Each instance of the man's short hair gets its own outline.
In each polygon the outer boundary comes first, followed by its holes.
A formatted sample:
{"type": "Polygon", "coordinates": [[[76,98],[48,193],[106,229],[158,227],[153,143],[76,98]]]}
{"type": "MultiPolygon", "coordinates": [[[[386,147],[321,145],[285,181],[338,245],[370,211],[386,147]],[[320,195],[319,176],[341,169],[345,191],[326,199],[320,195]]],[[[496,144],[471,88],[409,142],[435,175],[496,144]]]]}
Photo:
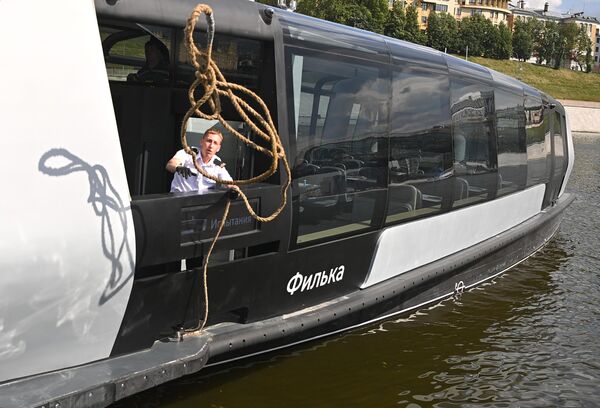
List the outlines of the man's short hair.
{"type": "Polygon", "coordinates": [[[221,142],[223,141],[224,137],[221,131],[217,129],[210,129],[206,130],[203,136],[203,138],[204,138],[210,134],[216,134],[220,136],[221,140],[221,142]]]}

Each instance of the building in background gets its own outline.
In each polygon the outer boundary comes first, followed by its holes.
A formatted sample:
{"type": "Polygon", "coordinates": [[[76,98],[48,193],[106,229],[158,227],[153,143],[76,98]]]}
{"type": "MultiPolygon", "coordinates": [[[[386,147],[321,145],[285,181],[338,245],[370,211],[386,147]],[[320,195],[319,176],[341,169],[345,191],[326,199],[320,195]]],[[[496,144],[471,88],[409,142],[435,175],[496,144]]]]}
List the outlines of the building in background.
{"type": "MultiPolygon", "coordinates": [[[[544,9],[527,8],[524,0],[519,0],[516,6],[505,0],[395,0],[405,5],[413,4],[417,9],[420,29],[425,30],[429,16],[433,12],[445,12],[451,15],[457,20],[477,14],[481,14],[495,24],[505,23],[512,29],[515,19],[529,20],[533,18],[543,21],[552,21],[558,23],[575,22],[579,27],[584,27],[591,41],[592,45],[593,71],[600,71],[600,21],[597,17],[587,16],[582,12],[572,13],[562,13],[549,10],[549,5],[545,2],[544,9]]],[[[579,68],[575,62],[571,61],[567,66],[573,69],[579,68]]],[[[389,1],[389,8],[393,6],[394,0],[389,1]]],[[[530,60],[535,63],[535,56],[530,60]]]]}
{"type": "MultiPolygon", "coordinates": [[[[425,30],[427,26],[427,21],[430,13],[435,12],[439,13],[444,12],[452,15],[455,19],[459,20],[463,17],[467,17],[476,14],[480,14],[489,19],[495,24],[499,24],[501,22],[508,23],[510,13],[508,0],[420,0],[408,1],[396,0],[401,2],[406,5],[411,4],[415,6],[419,13],[419,21],[420,29],[425,30]]],[[[389,0],[389,4],[390,8],[394,5],[394,0],[389,0]]]]}
{"type": "MultiPolygon", "coordinates": [[[[525,7],[525,1],[522,0],[518,2],[517,6],[509,5],[511,15],[509,18],[509,25],[512,29],[515,20],[520,19],[526,21],[533,18],[542,21],[561,23],[567,23],[572,22],[583,28],[590,39],[592,47],[593,70],[597,72],[600,68],[600,19],[590,16],[585,16],[583,12],[571,13],[560,13],[549,10],[548,3],[545,3],[544,9],[534,9],[525,7]]],[[[573,60],[566,63],[565,67],[573,69],[579,69],[579,67],[573,60]]],[[[532,57],[531,62],[535,62],[535,57],[532,57]]]]}

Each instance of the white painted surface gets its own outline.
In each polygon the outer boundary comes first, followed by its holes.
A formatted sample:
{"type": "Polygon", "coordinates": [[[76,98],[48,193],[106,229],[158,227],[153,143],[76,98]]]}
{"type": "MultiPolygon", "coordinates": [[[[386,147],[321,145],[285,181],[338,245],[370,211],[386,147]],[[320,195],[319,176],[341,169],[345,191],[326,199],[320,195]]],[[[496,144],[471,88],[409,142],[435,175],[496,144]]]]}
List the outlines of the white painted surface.
{"type": "Polygon", "coordinates": [[[79,364],[107,357],[112,349],[130,294],[135,256],[134,232],[129,204],[130,200],[100,41],[93,0],[46,1],[0,0],[0,49],[4,58],[0,70],[0,145],[3,155],[0,165],[0,222],[2,234],[0,241],[0,381],[79,364]]]}
{"type": "Polygon", "coordinates": [[[581,132],[600,133],[600,107],[594,106],[568,106],[564,106],[567,116],[570,116],[570,126],[567,128],[576,132],[581,132]]]}
{"type": "Polygon", "coordinates": [[[574,164],[575,157],[574,153],[574,149],[572,133],[571,129],[570,116],[568,110],[565,115],[566,120],[567,138],[568,165],[565,176],[558,197],[562,196],[564,192],[572,171],[574,164]]]}
{"type": "Polygon", "coordinates": [[[381,234],[369,275],[361,288],[365,288],[475,245],[525,221],[540,212],[546,185],[537,185],[526,190],[491,201],[433,217],[389,228],[381,234]]]}

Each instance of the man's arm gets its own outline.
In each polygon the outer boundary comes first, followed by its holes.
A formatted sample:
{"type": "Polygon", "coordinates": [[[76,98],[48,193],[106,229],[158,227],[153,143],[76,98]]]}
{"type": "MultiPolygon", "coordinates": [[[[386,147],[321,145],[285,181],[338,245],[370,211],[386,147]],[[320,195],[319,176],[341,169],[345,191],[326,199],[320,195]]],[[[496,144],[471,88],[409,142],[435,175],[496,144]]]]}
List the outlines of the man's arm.
{"type": "MultiPolygon", "coordinates": [[[[222,179],[223,180],[233,180],[229,173],[228,172],[225,167],[220,167],[218,177],[222,179]]],[[[224,184],[225,187],[230,189],[239,190],[239,188],[237,185],[229,184],[224,184]]]]}
{"type": "Polygon", "coordinates": [[[183,161],[178,153],[166,163],[165,169],[171,173],[176,173],[176,172],[186,179],[189,177],[194,176],[195,178],[196,174],[192,170],[184,166],[183,161]]]}
{"type": "Polygon", "coordinates": [[[174,156],[168,161],[165,168],[168,171],[171,173],[175,173],[176,170],[178,166],[182,165],[181,160],[174,156]]]}

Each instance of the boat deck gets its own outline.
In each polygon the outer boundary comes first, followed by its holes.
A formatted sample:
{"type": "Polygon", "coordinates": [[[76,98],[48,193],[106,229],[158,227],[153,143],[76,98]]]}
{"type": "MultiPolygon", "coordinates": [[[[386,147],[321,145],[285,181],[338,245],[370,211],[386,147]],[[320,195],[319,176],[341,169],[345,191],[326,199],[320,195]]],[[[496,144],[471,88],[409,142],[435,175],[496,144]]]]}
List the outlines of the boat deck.
{"type": "Polygon", "coordinates": [[[6,408],[19,407],[98,407],[107,406],[114,402],[176,378],[202,370],[208,358],[208,335],[185,337],[183,341],[160,341],[155,343],[151,349],[89,364],[36,376],[19,379],[0,385],[0,407],[6,408]]]}

